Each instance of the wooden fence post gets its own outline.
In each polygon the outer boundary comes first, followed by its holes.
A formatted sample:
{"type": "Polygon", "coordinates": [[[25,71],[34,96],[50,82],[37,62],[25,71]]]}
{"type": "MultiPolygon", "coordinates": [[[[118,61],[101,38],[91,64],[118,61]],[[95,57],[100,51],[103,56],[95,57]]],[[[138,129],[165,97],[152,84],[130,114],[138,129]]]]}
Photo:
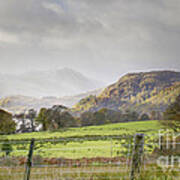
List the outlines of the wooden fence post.
{"type": "Polygon", "coordinates": [[[31,142],[30,146],[29,151],[27,162],[26,167],[24,178],[24,180],[29,180],[30,178],[30,174],[32,163],[33,150],[34,146],[35,139],[32,139],[31,142]]]}
{"type": "Polygon", "coordinates": [[[131,164],[130,179],[131,180],[135,180],[136,178],[136,173],[140,174],[138,173],[140,173],[140,168],[142,160],[142,156],[144,148],[144,134],[136,134],[134,138],[134,145],[132,157],[131,164]]]}

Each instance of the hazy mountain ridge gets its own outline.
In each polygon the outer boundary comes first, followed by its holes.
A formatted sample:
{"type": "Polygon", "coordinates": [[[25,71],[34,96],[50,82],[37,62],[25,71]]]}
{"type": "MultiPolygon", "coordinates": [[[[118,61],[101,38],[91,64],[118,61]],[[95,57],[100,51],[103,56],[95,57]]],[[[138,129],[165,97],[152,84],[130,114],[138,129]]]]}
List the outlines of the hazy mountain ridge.
{"type": "Polygon", "coordinates": [[[155,110],[164,111],[169,104],[174,101],[176,96],[180,93],[180,72],[168,71],[152,71],[154,72],[136,73],[131,73],[126,75],[122,77],[115,83],[109,86],[98,96],[90,96],[86,98],[81,100],[79,103],[74,106],[75,111],[81,111],[79,112],[88,111],[95,111],[105,107],[116,110],[124,109],[122,110],[129,109],[136,110],[140,112],[145,111],[150,111],[155,110]]]}
{"type": "Polygon", "coordinates": [[[174,101],[176,97],[180,94],[180,72],[168,71],[153,71],[155,72],[135,73],[130,73],[122,77],[115,83],[109,86],[103,90],[101,89],[81,94],[74,96],[66,96],[61,98],[55,97],[50,96],[41,98],[36,98],[24,96],[11,96],[4,98],[0,98],[0,106],[8,110],[13,112],[31,108],[39,109],[42,107],[50,107],[57,104],[62,104],[69,107],[73,106],[75,104],[73,108],[73,112],[95,111],[105,107],[111,109],[116,110],[120,110],[131,109],[140,112],[160,111],[164,111],[168,105],[174,101]]]}
{"type": "Polygon", "coordinates": [[[102,90],[103,89],[99,89],[97,90],[92,91],[85,93],[80,94],[73,96],[69,96],[61,97],[61,98],[49,96],[49,97],[38,98],[26,96],[17,95],[15,96],[10,96],[3,98],[0,99],[0,107],[14,113],[16,112],[20,112],[25,110],[33,108],[37,110],[38,110],[43,107],[49,108],[55,105],[63,104],[64,105],[68,107],[72,107],[75,104],[81,99],[86,97],[90,95],[99,95],[102,90]]]}
{"type": "Polygon", "coordinates": [[[68,68],[63,68],[65,69],[60,69],[53,71],[37,71],[26,73],[19,75],[9,75],[11,74],[4,75],[0,74],[0,86],[1,84],[0,93],[0,97],[10,96],[15,95],[30,96],[35,97],[52,96],[56,96],[60,97],[65,96],[70,96],[101,88],[105,85],[101,82],[88,78],[80,73],[68,68]]]}

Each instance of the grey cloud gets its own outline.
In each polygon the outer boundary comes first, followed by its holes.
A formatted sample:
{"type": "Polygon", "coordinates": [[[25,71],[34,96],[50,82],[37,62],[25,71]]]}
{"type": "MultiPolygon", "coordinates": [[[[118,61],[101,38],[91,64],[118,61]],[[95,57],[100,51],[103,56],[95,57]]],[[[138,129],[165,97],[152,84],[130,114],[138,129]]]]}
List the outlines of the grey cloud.
{"type": "Polygon", "coordinates": [[[52,63],[55,66],[72,66],[83,72],[88,73],[95,77],[105,77],[110,79],[126,71],[140,69],[145,70],[151,68],[175,68],[180,69],[180,63],[178,63],[180,54],[179,50],[180,42],[180,21],[179,17],[180,7],[180,0],[37,0],[12,0],[5,1],[0,1],[0,31],[7,36],[7,40],[5,44],[1,45],[0,53],[1,69],[3,72],[3,68],[7,70],[8,64],[12,63],[12,59],[19,65],[23,64],[24,68],[24,61],[28,61],[29,69],[33,69],[36,63],[43,68],[48,68],[52,63]],[[17,40],[16,44],[12,43],[17,40]],[[11,55],[7,52],[11,51],[11,55]]]}
{"type": "MultiPolygon", "coordinates": [[[[94,1],[96,0],[87,1],[81,0],[74,1],[70,0],[66,1],[34,0],[27,0],[29,1],[16,0],[12,1],[8,0],[1,3],[0,10],[0,28],[9,32],[14,33],[23,38],[31,36],[37,38],[44,38],[44,36],[53,36],[57,37],[57,32],[59,37],[66,38],[79,36],[83,38],[90,35],[97,36],[109,35],[114,36],[119,36],[124,33],[133,33],[135,27],[149,26],[167,26],[169,22],[176,21],[173,25],[180,26],[179,17],[171,14],[177,14],[175,10],[178,6],[168,8],[169,3],[163,4],[162,0],[151,1],[147,0],[111,0],[113,1],[105,0],[94,1]],[[64,10],[64,14],[60,14],[45,7],[44,4],[48,3],[64,10]],[[173,17],[169,20],[168,20],[171,16],[173,17]]],[[[147,30],[151,31],[151,28],[147,30]]],[[[177,4],[179,4],[177,0],[177,4]]]]}

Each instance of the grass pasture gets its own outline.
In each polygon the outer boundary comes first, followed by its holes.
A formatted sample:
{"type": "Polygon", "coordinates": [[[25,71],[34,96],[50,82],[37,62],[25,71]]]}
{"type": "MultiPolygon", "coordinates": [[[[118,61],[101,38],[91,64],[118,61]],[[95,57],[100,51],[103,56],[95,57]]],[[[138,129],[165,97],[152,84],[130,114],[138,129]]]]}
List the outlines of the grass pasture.
{"type": "Polygon", "coordinates": [[[13,149],[10,156],[27,156],[30,141],[32,138],[36,138],[35,146],[34,155],[39,155],[43,157],[50,158],[54,157],[71,158],[73,159],[87,157],[87,158],[96,157],[113,157],[121,155],[127,152],[130,144],[132,144],[133,137],[135,133],[144,133],[147,135],[146,140],[148,143],[153,141],[155,136],[160,128],[158,121],[144,121],[140,122],[133,122],[125,123],[111,124],[99,126],[95,126],[75,128],[63,129],[58,131],[50,132],[38,132],[18,134],[5,136],[1,136],[1,139],[8,139],[13,149]]]}
{"type": "Polygon", "coordinates": [[[57,131],[36,132],[30,133],[15,134],[6,136],[0,136],[0,138],[6,138],[10,140],[16,140],[33,139],[31,138],[40,139],[46,139],[51,138],[49,139],[76,137],[80,137],[85,138],[83,137],[98,136],[105,136],[122,135],[126,136],[127,135],[133,135],[136,133],[143,133],[151,135],[153,134],[157,134],[159,129],[161,129],[160,125],[159,125],[158,121],[154,120],[155,121],[152,120],[150,121],[131,122],[125,123],[109,124],[98,126],[81,127],[75,128],[62,129],[57,131]]]}
{"type": "MultiPolygon", "coordinates": [[[[155,141],[157,140],[158,132],[161,128],[158,121],[142,121],[140,122],[135,122],[112,124],[97,126],[63,129],[52,132],[40,132],[17,134],[4,136],[0,136],[0,148],[5,143],[10,144],[12,149],[7,158],[4,151],[0,151],[0,180],[8,180],[23,179],[25,168],[25,163],[20,165],[18,160],[27,157],[31,138],[36,138],[33,156],[33,165],[31,173],[31,179],[34,180],[79,180],[113,180],[117,179],[124,180],[129,180],[130,161],[133,145],[133,136],[137,133],[145,133],[145,140],[144,153],[151,154],[156,145],[155,141]],[[94,158],[101,159],[98,162],[94,161],[86,165],[76,164],[85,158],[88,161],[94,158]],[[66,163],[62,166],[53,162],[54,161],[61,160],[71,162],[75,163],[70,165],[66,163]],[[121,158],[122,162],[112,161],[118,157],[121,158]],[[104,157],[103,163],[101,162],[104,157]]],[[[143,168],[143,170],[137,180],[178,180],[179,176],[178,171],[164,171],[155,165],[146,164],[143,168]]]]}

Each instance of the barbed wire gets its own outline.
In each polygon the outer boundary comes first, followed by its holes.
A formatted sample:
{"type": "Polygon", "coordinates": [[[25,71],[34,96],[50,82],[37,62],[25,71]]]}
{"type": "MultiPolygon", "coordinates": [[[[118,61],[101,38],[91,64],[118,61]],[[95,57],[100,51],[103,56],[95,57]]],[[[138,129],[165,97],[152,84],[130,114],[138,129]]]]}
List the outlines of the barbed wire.
{"type": "MultiPolygon", "coordinates": [[[[107,136],[103,137],[97,136],[99,137],[87,137],[83,138],[81,137],[71,138],[39,139],[35,139],[34,154],[34,158],[39,155],[41,160],[33,159],[31,176],[40,175],[47,175],[51,174],[45,171],[50,171],[50,170],[60,175],[67,174],[78,174],[82,173],[87,174],[91,174],[95,173],[99,174],[107,172],[112,173],[125,173],[129,172],[129,168],[131,164],[133,146],[134,148],[133,135],[130,140],[128,135],[123,139],[124,136],[107,136]],[[93,145],[83,146],[83,141],[98,141],[96,140],[105,141],[109,141],[109,144],[97,146],[93,145]],[[89,148],[92,152],[90,152],[92,157],[83,157],[83,153],[82,153],[82,157],[75,155],[79,150],[83,152],[84,151],[89,150],[89,148]],[[75,158],[64,158],[68,156],[66,153],[65,157],[59,157],[63,155],[57,153],[65,151],[68,152],[76,149],[73,153],[75,158]],[[76,146],[74,147],[66,147],[68,142],[82,143],[81,147],[76,146]],[[96,156],[96,152],[93,152],[96,148],[98,150],[103,149],[102,157],[96,156]],[[61,147],[48,147],[48,142],[57,144],[58,142],[61,147]],[[42,152],[48,152],[53,153],[48,158],[43,155],[42,152]],[[45,158],[50,160],[55,158],[56,162],[52,163],[43,161],[45,158]],[[103,153],[106,148],[108,150],[107,157],[103,157],[103,153]],[[39,169],[41,167],[41,172],[33,172],[39,169]],[[75,172],[70,168],[78,168],[75,172]],[[101,170],[97,168],[106,168],[106,170],[101,170]],[[94,159],[99,157],[99,161],[94,159]],[[87,170],[82,168],[92,168],[87,170]],[[119,155],[117,155],[117,151],[119,151],[119,155]],[[117,158],[115,162],[113,158],[117,158]],[[119,159],[124,156],[124,159],[119,159]],[[73,162],[68,162],[69,159],[73,162]],[[66,167],[66,170],[61,169],[66,167]],[[51,169],[53,168],[59,168],[57,169],[51,169]],[[85,158],[84,161],[83,163],[83,158],[85,158]],[[41,146],[37,146],[40,144],[41,146]]],[[[18,166],[18,160],[16,163],[15,161],[11,168],[10,165],[4,166],[3,164],[7,160],[10,164],[12,160],[24,156],[24,154],[20,155],[15,153],[26,153],[29,151],[29,147],[22,147],[30,144],[31,139],[25,140],[16,140],[0,139],[0,146],[9,144],[13,146],[10,152],[12,154],[6,157],[3,153],[10,151],[0,149],[0,170],[4,168],[8,171],[4,173],[0,172],[0,176],[1,175],[9,177],[13,172],[13,176],[23,175],[25,173],[19,172],[15,172],[15,167],[17,167],[17,171],[24,167],[25,161],[23,165],[18,166]]],[[[157,159],[154,158],[150,160],[147,158],[150,158],[155,148],[159,149],[160,144],[161,146],[167,145],[167,142],[161,142],[161,144],[157,141],[148,141],[148,143],[143,143],[144,149],[142,153],[143,171],[150,171],[152,170],[148,167],[154,164],[157,159]]],[[[68,177],[71,179],[89,179],[89,177],[83,176],[85,177],[68,177]]],[[[179,146],[180,142],[170,142],[168,141],[168,145],[174,145],[179,146]]],[[[153,173],[163,172],[163,169],[152,169],[153,173]]],[[[173,167],[172,172],[180,172],[180,167],[178,168],[173,167]]],[[[122,177],[122,176],[112,176],[113,179],[117,178],[118,179],[122,177]]],[[[136,146],[141,146],[140,144],[136,146]]],[[[110,175],[107,177],[111,177],[110,175]]],[[[168,167],[171,168],[171,166],[168,167]]]]}

